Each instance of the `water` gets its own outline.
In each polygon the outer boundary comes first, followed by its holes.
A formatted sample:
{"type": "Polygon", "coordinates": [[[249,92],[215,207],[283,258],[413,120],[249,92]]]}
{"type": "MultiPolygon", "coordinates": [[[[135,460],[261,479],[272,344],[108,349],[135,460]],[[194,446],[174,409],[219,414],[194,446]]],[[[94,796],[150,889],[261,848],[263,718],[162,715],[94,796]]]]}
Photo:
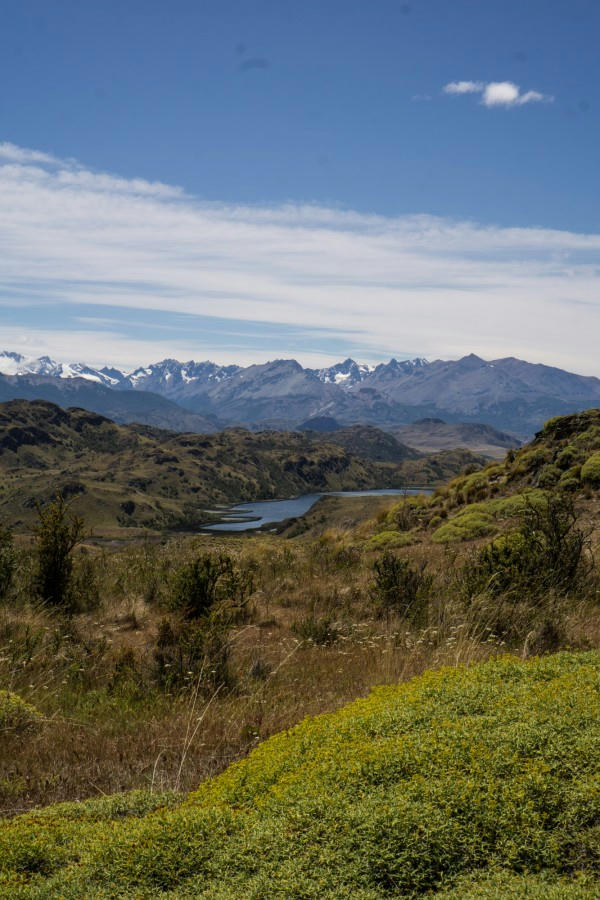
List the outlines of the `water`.
{"type": "Polygon", "coordinates": [[[431,489],[387,489],[356,491],[327,492],[306,494],[295,498],[279,500],[256,501],[231,507],[225,510],[212,511],[218,512],[222,521],[216,524],[206,526],[201,530],[214,532],[223,531],[229,532],[236,531],[244,531],[259,528],[266,525],[278,523],[288,519],[305,515],[320,498],[327,496],[342,497],[391,496],[425,493],[431,493],[431,489]]]}

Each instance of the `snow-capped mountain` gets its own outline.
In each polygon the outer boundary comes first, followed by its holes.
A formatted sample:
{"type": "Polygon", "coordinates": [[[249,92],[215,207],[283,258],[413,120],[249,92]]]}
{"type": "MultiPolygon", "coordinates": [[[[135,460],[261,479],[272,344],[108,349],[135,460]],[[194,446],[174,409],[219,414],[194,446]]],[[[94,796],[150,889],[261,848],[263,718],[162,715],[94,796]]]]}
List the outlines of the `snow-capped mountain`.
{"type": "Polygon", "coordinates": [[[82,378],[114,388],[124,378],[124,374],[114,369],[107,369],[97,370],[83,363],[68,363],[58,362],[47,356],[36,358],[26,357],[18,353],[3,350],[0,354],[0,374],[17,376],[26,375],[35,375],[62,378],[82,378]]]}
{"type": "Polygon", "coordinates": [[[112,367],[95,368],[84,363],[63,363],[45,356],[35,359],[7,351],[0,353],[0,399],[23,396],[45,399],[65,398],[65,404],[80,405],[105,413],[111,395],[120,394],[137,416],[136,421],[153,422],[147,407],[162,400],[172,402],[160,422],[187,422],[186,413],[203,417],[209,427],[237,425],[253,428],[293,429],[310,420],[326,416],[342,424],[370,424],[391,429],[427,417],[441,418],[448,422],[486,423],[524,437],[530,436],[549,417],[600,405],[600,379],[565,372],[560,369],[510,358],[487,361],[471,353],[459,360],[430,362],[421,358],[391,361],[374,366],[361,364],[349,358],[333,366],[316,369],[303,368],[296,360],[282,359],[259,365],[244,366],[166,359],[127,373],[112,367]]]}
{"type": "Polygon", "coordinates": [[[312,371],[319,379],[322,383],[332,383],[344,387],[359,383],[365,379],[376,367],[372,365],[360,364],[348,357],[346,360],[333,366],[312,371]]]}
{"type": "Polygon", "coordinates": [[[178,400],[181,396],[194,394],[202,391],[208,387],[216,385],[229,378],[240,370],[238,365],[221,366],[210,361],[197,362],[193,361],[181,362],[174,359],[166,359],[145,367],[140,367],[125,375],[121,387],[137,390],[152,391],[172,399],[178,400]]]}

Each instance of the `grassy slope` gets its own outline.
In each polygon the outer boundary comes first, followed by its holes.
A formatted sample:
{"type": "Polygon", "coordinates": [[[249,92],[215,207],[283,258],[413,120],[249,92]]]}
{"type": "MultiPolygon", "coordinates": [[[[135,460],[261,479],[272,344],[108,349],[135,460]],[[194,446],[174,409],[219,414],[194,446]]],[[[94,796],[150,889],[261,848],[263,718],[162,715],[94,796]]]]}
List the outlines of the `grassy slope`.
{"type": "Polygon", "coordinates": [[[235,428],[215,435],[178,434],[140,426],[119,426],[96,414],[76,409],[66,411],[45,402],[14,401],[0,406],[0,516],[20,527],[28,527],[36,520],[35,503],[47,500],[58,488],[76,497],[76,510],[97,530],[125,528],[196,528],[206,517],[202,511],[208,506],[264,498],[291,496],[303,492],[401,486],[405,483],[439,482],[475,459],[471,454],[450,454],[403,462],[378,462],[360,455],[364,450],[359,440],[354,454],[320,437],[314,441],[298,433],[265,432],[254,433],[235,428]]]}
{"type": "Polygon", "coordinates": [[[249,757],[201,787],[187,799],[136,794],[84,804],[51,808],[16,819],[0,826],[0,864],[5,895],[13,897],[149,896],[225,898],[300,897],[355,897],[372,899],[440,891],[444,897],[595,897],[600,890],[596,877],[600,845],[597,822],[600,815],[600,653],[564,654],[524,663],[508,657],[468,669],[442,669],[400,686],[381,688],[337,712],[310,719],[260,745],[249,757]]]}
{"type": "Polygon", "coordinates": [[[532,442],[515,451],[510,451],[503,461],[491,462],[483,469],[459,476],[437,489],[430,498],[420,498],[397,504],[378,524],[374,538],[378,546],[405,546],[417,543],[451,544],[491,537],[511,527],[515,518],[526,504],[539,502],[545,495],[557,493],[572,497],[592,526],[600,509],[596,490],[600,485],[600,409],[551,419],[532,442]]]}

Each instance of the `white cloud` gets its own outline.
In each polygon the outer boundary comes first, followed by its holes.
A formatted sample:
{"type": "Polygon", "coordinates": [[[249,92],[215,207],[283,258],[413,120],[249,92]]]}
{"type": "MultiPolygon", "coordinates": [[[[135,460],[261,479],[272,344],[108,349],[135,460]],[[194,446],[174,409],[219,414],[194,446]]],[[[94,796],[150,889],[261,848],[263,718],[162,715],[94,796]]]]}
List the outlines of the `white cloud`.
{"type": "Polygon", "coordinates": [[[504,82],[492,82],[486,85],[483,92],[482,101],[486,107],[501,106],[508,107],[518,105],[524,105],[531,102],[552,102],[553,98],[542,94],[534,90],[530,90],[521,95],[519,86],[511,82],[506,81],[504,82]]]}
{"type": "Polygon", "coordinates": [[[37,162],[50,164],[57,163],[58,159],[50,154],[35,150],[20,147],[9,142],[0,142],[0,159],[21,163],[37,162]]]}
{"type": "Polygon", "coordinates": [[[153,195],[168,198],[183,197],[183,192],[180,187],[167,185],[160,182],[149,182],[141,178],[129,179],[119,178],[103,173],[94,173],[80,169],[76,170],[70,169],[61,169],[57,174],[58,181],[62,184],[84,188],[94,191],[127,194],[153,195]]]}
{"type": "Polygon", "coordinates": [[[467,81],[459,81],[455,82],[451,82],[445,85],[443,89],[444,92],[450,94],[461,94],[478,93],[482,91],[485,86],[483,82],[467,81]]]}
{"type": "Polygon", "coordinates": [[[32,160],[30,164],[11,162],[0,168],[0,333],[7,348],[22,348],[24,339],[45,338],[44,350],[58,356],[131,365],[168,355],[246,362],[284,355],[324,359],[323,340],[306,351],[294,349],[295,334],[321,328],[341,345],[363,344],[354,354],[367,360],[406,351],[433,358],[457,356],[472,351],[486,357],[516,355],[598,375],[597,336],[600,329],[599,235],[535,228],[502,228],[427,216],[386,217],[312,206],[251,207],[203,203],[177,189],[76,169],[80,177],[64,177],[74,166],[32,160]],[[232,343],[227,353],[215,350],[208,330],[204,339],[190,340],[181,324],[171,337],[157,331],[156,341],[146,331],[134,336],[119,323],[115,308],[127,308],[127,319],[147,317],[155,311],[219,317],[231,322],[232,343]],[[240,322],[276,323],[284,336],[278,351],[250,349],[240,322]],[[82,323],[79,334],[68,330],[67,311],[89,305],[104,307],[115,324],[111,334],[82,323]],[[64,303],[65,319],[43,329],[40,324],[23,327],[25,304],[64,303]]]}
{"type": "Polygon", "coordinates": [[[553,102],[554,98],[549,95],[545,95],[539,92],[533,90],[529,90],[524,94],[520,95],[517,102],[521,105],[531,102],[553,102]]]}
{"type": "Polygon", "coordinates": [[[478,93],[482,95],[481,103],[488,108],[520,106],[534,102],[553,102],[554,98],[534,90],[529,90],[522,94],[519,86],[509,81],[484,83],[479,81],[458,81],[446,84],[442,89],[444,93],[454,95],[478,93]]]}
{"type": "Polygon", "coordinates": [[[519,100],[519,87],[511,82],[493,82],[486,85],[483,94],[482,101],[484,105],[489,106],[501,105],[508,106],[513,105],[519,100]]]}

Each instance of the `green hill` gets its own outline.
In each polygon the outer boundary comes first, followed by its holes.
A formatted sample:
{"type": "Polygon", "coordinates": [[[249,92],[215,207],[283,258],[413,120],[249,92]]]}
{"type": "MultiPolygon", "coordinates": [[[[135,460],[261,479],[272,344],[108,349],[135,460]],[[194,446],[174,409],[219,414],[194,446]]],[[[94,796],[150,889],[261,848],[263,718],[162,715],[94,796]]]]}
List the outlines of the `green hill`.
{"type": "Polygon", "coordinates": [[[95,529],[141,528],[162,529],[174,528],[193,529],[209,518],[204,511],[214,505],[290,496],[309,492],[366,489],[438,482],[460,470],[465,464],[481,462],[471,454],[445,454],[403,460],[403,450],[394,439],[370,429],[366,441],[360,430],[349,438],[347,447],[320,435],[309,436],[293,432],[253,432],[232,428],[216,434],[177,433],[139,425],[118,425],[96,413],[76,408],[66,410],[45,401],[13,401],[0,405],[0,517],[17,527],[28,528],[36,520],[36,503],[44,503],[60,490],[64,496],[77,497],[76,508],[95,529]],[[378,435],[391,441],[399,455],[393,461],[380,459],[378,435]]]}
{"type": "Polygon", "coordinates": [[[434,895],[445,897],[595,897],[599,896],[600,746],[600,653],[561,654],[524,663],[508,656],[479,666],[430,672],[403,685],[382,688],[332,714],[313,717],[261,744],[245,759],[186,798],[135,793],[81,804],[66,804],[16,818],[0,826],[0,892],[12,898],[74,897],[267,898],[377,898],[434,895]]]}
{"type": "Polygon", "coordinates": [[[514,520],[527,508],[554,496],[577,505],[592,526],[597,517],[597,490],[600,486],[600,410],[592,409],[584,412],[551,419],[531,442],[516,450],[509,450],[503,461],[494,461],[476,470],[467,468],[464,473],[438,488],[430,498],[411,498],[396,505],[377,529],[382,534],[391,535],[387,541],[398,540],[397,533],[402,532],[402,544],[430,542],[447,544],[494,536],[512,527],[514,520]]]}

